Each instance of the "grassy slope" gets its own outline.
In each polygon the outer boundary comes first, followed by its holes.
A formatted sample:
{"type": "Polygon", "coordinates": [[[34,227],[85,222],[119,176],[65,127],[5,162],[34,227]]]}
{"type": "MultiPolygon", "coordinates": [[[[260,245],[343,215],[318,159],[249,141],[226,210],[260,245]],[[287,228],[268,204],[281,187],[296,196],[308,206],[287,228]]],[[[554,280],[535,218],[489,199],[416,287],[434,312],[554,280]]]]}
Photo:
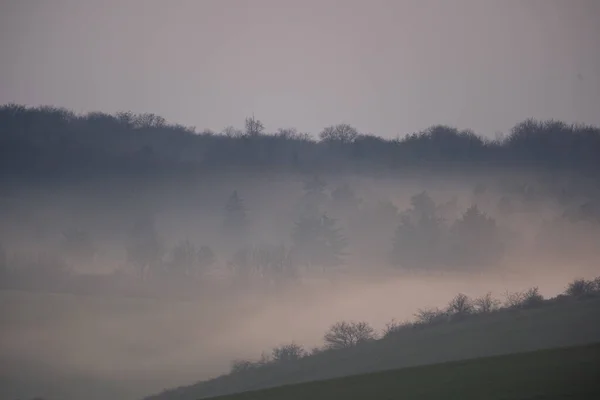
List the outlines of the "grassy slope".
{"type": "Polygon", "coordinates": [[[585,301],[547,302],[544,306],[535,309],[506,311],[462,321],[417,329],[409,329],[389,338],[342,351],[328,352],[309,357],[289,365],[271,366],[243,373],[227,376],[189,386],[171,390],[149,398],[153,400],[188,400],[296,383],[305,382],[391,369],[529,351],[550,348],[588,344],[600,341],[600,299],[590,299],[585,301]]]}
{"type": "Polygon", "coordinates": [[[600,370],[600,344],[585,346],[547,350],[440,364],[430,366],[409,368],[281,387],[221,397],[221,400],[235,400],[366,399],[380,400],[389,399],[502,399],[506,400],[527,399],[559,399],[572,398],[585,399],[600,398],[600,382],[597,378],[600,370]]]}

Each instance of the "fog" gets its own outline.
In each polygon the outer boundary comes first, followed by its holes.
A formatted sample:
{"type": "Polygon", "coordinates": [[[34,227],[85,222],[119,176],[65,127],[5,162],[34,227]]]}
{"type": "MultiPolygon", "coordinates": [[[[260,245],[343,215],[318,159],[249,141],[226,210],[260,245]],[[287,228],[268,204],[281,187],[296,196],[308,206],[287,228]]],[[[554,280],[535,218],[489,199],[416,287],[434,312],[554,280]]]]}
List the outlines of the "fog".
{"type": "MultiPolygon", "coordinates": [[[[519,176],[497,172],[486,174],[390,174],[383,176],[346,173],[297,174],[289,173],[222,173],[190,181],[169,180],[127,185],[98,181],[53,187],[16,186],[3,197],[1,235],[4,263],[0,308],[0,363],[7,396],[45,395],[49,398],[130,399],[226,373],[235,359],[257,359],[263,351],[294,341],[309,349],[323,344],[323,333],[338,320],[366,321],[379,330],[392,320],[410,320],[420,307],[443,307],[457,292],[476,297],[489,292],[501,300],[505,292],[537,287],[546,298],[563,292],[569,280],[598,276],[598,224],[591,213],[574,219],[572,210],[599,198],[598,189],[582,179],[570,181],[573,189],[568,202],[560,200],[560,178],[547,183],[543,174],[533,176],[524,172],[519,176]],[[403,216],[427,208],[429,199],[435,204],[431,212],[451,226],[473,205],[494,222],[494,243],[476,242],[440,248],[442,258],[418,258],[435,252],[433,236],[425,236],[410,245],[417,250],[408,258],[394,259],[394,238],[398,237],[403,216]],[[345,244],[334,259],[313,249],[301,254],[302,240],[293,230],[310,214],[330,216],[345,244]],[[270,260],[274,253],[252,253],[240,259],[240,248],[259,249],[269,244],[291,250],[291,260],[270,260]],[[206,245],[214,255],[210,263],[175,255],[187,239],[195,254],[206,245]],[[227,225],[235,211],[235,198],[243,210],[243,220],[228,232],[227,225]],[[521,181],[530,183],[523,192],[515,189],[521,181]],[[483,259],[476,249],[486,245],[483,259]],[[502,243],[500,252],[492,251],[496,243],[502,243]]],[[[452,242],[462,231],[448,226],[443,236],[452,242]]]]}

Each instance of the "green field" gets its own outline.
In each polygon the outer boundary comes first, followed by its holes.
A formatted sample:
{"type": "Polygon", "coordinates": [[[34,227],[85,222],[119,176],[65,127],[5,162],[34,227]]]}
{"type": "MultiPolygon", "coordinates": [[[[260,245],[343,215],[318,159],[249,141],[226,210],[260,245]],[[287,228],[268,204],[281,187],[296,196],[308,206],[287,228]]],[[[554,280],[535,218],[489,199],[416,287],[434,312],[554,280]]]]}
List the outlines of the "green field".
{"type": "Polygon", "coordinates": [[[223,400],[280,400],[371,399],[375,400],[396,399],[496,399],[500,400],[535,399],[600,399],[600,344],[585,346],[546,350],[439,364],[430,366],[407,368],[322,381],[280,387],[219,397],[223,400]]]}

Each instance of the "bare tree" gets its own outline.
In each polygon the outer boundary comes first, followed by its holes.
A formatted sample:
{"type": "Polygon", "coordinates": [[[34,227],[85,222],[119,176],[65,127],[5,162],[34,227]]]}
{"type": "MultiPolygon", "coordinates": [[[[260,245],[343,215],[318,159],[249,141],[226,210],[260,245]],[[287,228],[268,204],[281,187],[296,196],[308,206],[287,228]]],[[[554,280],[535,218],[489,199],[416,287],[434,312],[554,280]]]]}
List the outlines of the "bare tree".
{"type": "Polygon", "coordinates": [[[425,325],[437,323],[447,321],[448,316],[446,312],[437,308],[427,308],[425,309],[419,309],[414,315],[416,319],[417,324],[425,325]]]}
{"type": "Polygon", "coordinates": [[[474,311],[474,307],[472,302],[470,298],[466,295],[462,293],[457,294],[448,304],[446,311],[448,315],[456,316],[461,317],[470,314],[474,311]]]}
{"type": "Polygon", "coordinates": [[[289,362],[298,360],[306,356],[306,352],[303,346],[293,343],[274,348],[272,351],[272,358],[273,362],[278,363],[289,362]]]}
{"type": "Polygon", "coordinates": [[[296,128],[279,128],[275,134],[275,136],[283,139],[303,141],[310,141],[311,139],[310,134],[306,133],[299,132],[296,128]]]}
{"type": "Polygon", "coordinates": [[[497,299],[493,298],[491,292],[487,292],[484,296],[477,298],[473,301],[474,308],[476,312],[481,313],[488,313],[497,310],[500,306],[501,302],[497,299]]]}
{"type": "Polygon", "coordinates": [[[243,136],[244,132],[232,126],[227,126],[222,130],[221,134],[227,137],[232,138],[239,138],[243,136]]]}
{"type": "Polygon", "coordinates": [[[395,320],[391,320],[393,321],[388,322],[385,327],[383,331],[383,337],[386,338],[409,328],[413,327],[413,324],[409,322],[399,322],[395,320]]]}
{"type": "Polygon", "coordinates": [[[253,116],[245,119],[245,130],[246,128],[245,134],[248,136],[257,136],[261,135],[264,131],[264,126],[262,122],[253,116]]]}
{"type": "Polygon", "coordinates": [[[508,308],[521,308],[534,307],[541,304],[544,300],[543,296],[539,292],[538,287],[533,287],[525,291],[519,292],[506,292],[505,297],[505,301],[504,305],[508,308]]]}
{"type": "Polygon", "coordinates": [[[337,143],[345,144],[352,143],[356,140],[359,135],[357,130],[353,127],[347,124],[339,124],[337,125],[329,126],[324,129],[319,135],[320,139],[324,142],[337,143]]]}
{"type": "Polygon", "coordinates": [[[375,339],[375,331],[367,322],[349,322],[344,321],[334,324],[324,336],[324,340],[328,349],[337,349],[348,348],[356,346],[357,344],[375,339]]]}

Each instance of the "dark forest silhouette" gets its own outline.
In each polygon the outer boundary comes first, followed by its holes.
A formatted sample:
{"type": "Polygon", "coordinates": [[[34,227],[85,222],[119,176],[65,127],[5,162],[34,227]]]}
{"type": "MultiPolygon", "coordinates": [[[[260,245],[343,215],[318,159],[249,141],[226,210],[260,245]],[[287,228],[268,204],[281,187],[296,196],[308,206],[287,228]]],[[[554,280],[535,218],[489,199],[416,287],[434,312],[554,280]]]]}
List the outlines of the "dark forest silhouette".
{"type": "Polygon", "coordinates": [[[563,122],[527,120],[518,124],[501,140],[486,139],[470,131],[439,125],[395,139],[386,139],[368,134],[361,134],[345,123],[324,128],[317,140],[294,129],[281,129],[271,134],[265,132],[262,122],[253,117],[247,119],[243,130],[227,127],[220,134],[169,123],[158,115],[123,112],[112,115],[96,112],[78,115],[65,109],[50,107],[32,107],[10,104],[0,107],[0,170],[5,179],[23,182],[31,180],[67,180],[114,176],[157,176],[200,172],[239,167],[261,170],[316,171],[334,167],[338,170],[357,172],[373,170],[402,170],[414,168],[438,169],[509,168],[525,167],[547,171],[573,171],[591,176],[600,170],[600,129],[592,126],[572,125],[563,122]]]}

